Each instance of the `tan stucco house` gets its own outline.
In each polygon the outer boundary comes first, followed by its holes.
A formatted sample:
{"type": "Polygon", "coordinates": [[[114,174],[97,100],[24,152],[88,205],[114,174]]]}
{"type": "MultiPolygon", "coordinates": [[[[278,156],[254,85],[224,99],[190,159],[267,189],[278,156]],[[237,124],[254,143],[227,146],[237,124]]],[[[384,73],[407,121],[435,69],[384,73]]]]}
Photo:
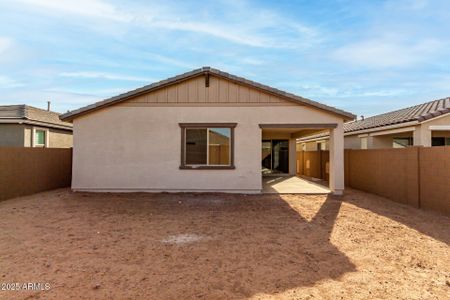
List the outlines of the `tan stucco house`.
{"type": "Polygon", "coordinates": [[[151,192],[170,191],[207,191],[257,193],[262,191],[262,174],[296,174],[296,139],[305,135],[325,130],[330,131],[330,188],[336,194],[341,194],[344,188],[343,149],[343,123],[354,118],[353,114],[208,67],[203,67],[67,113],[61,116],[62,121],[73,122],[74,136],[72,190],[79,191],[142,191],[151,192]]]}
{"type": "Polygon", "coordinates": [[[27,105],[8,105],[4,106],[0,106],[0,147],[37,147],[60,148],[69,148],[73,146],[72,133],[72,124],[68,122],[64,122],[59,119],[59,114],[53,111],[41,109],[27,105]]]}
{"type": "MultiPolygon", "coordinates": [[[[344,124],[344,145],[346,149],[369,149],[392,148],[402,148],[412,146],[441,146],[450,145],[450,98],[435,100],[403,109],[382,114],[359,120],[348,122],[344,124]]],[[[313,151],[318,150],[328,150],[329,146],[329,133],[324,131],[324,132],[300,138],[297,144],[297,150],[313,151]]]]}

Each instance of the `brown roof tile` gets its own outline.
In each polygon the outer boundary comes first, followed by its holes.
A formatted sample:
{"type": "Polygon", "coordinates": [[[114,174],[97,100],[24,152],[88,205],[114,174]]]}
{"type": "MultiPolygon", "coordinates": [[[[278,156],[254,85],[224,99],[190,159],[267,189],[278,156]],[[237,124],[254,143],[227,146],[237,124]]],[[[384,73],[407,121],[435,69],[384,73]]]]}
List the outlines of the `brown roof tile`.
{"type": "Polygon", "coordinates": [[[66,113],[59,116],[63,120],[72,120],[79,115],[111,105],[154,90],[203,74],[209,74],[224,78],[262,90],[285,98],[291,101],[309,105],[335,114],[343,116],[347,120],[354,119],[355,115],[345,111],[305,98],[289,93],[240,77],[224,72],[220,70],[208,67],[204,67],[195,70],[148,85],[125,93],[108,99],[103,100],[87,106],[66,113]]]}
{"type": "Polygon", "coordinates": [[[43,127],[46,124],[50,126],[54,125],[71,129],[73,125],[70,123],[61,121],[59,117],[61,115],[58,113],[41,109],[27,105],[8,105],[6,106],[0,106],[0,120],[11,119],[20,119],[42,123],[43,127]]]}
{"type": "Polygon", "coordinates": [[[349,122],[344,124],[344,130],[346,133],[356,131],[391,125],[413,121],[417,121],[421,122],[428,119],[450,112],[450,98],[444,98],[402,109],[378,115],[366,118],[363,120],[349,122]]]}
{"type": "MultiPolygon", "coordinates": [[[[344,124],[344,132],[347,133],[376,128],[386,126],[414,121],[420,122],[445,114],[450,113],[450,97],[447,98],[435,100],[421,104],[398,110],[366,118],[363,120],[352,121],[344,124]]],[[[322,132],[320,133],[301,138],[300,141],[304,141],[308,140],[328,137],[328,132],[322,132]]]]}

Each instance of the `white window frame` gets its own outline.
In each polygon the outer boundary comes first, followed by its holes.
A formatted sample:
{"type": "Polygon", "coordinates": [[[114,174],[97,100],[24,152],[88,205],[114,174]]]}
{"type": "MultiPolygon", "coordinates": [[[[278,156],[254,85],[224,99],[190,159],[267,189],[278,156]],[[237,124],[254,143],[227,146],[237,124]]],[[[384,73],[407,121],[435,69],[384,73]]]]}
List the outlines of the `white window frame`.
{"type": "Polygon", "coordinates": [[[32,147],[48,147],[49,141],[49,130],[46,128],[37,127],[33,127],[32,134],[32,147]],[[44,133],[44,144],[37,144],[36,133],[38,131],[43,131],[44,133]]]}

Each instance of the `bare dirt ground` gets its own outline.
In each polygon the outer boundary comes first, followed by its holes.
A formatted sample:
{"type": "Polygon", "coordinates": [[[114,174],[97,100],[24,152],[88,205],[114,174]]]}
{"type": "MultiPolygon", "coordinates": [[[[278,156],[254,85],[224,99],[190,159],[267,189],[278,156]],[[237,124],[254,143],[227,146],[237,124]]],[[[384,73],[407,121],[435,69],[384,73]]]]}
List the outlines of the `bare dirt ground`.
{"type": "Polygon", "coordinates": [[[172,194],[103,194],[73,193],[66,188],[0,202],[0,283],[42,282],[51,284],[47,291],[0,291],[0,299],[243,299],[450,299],[450,218],[435,213],[421,211],[371,195],[351,190],[340,200],[325,196],[276,195],[172,194]]]}

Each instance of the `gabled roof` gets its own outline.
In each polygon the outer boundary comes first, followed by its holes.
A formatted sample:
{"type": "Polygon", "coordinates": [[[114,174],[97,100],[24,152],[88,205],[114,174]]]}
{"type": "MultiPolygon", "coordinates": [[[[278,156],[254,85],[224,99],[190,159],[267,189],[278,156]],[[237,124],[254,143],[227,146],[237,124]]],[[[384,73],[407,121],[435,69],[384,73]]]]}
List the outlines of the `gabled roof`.
{"type": "MultiPolygon", "coordinates": [[[[450,97],[446,98],[435,100],[421,104],[390,112],[366,118],[363,120],[352,121],[344,124],[344,132],[347,133],[377,128],[383,129],[382,127],[415,121],[419,123],[445,114],[450,113],[450,97]]],[[[328,137],[328,132],[324,132],[303,138],[299,140],[307,140],[316,139],[324,137],[328,137]]]]}
{"type": "Polygon", "coordinates": [[[350,122],[345,124],[344,127],[345,132],[350,132],[397,124],[413,121],[421,122],[450,112],[450,98],[445,98],[428,102],[410,107],[386,113],[366,118],[367,119],[350,122]]]}
{"type": "Polygon", "coordinates": [[[355,115],[345,111],[319,103],[315,101],[289,93],[240,77],[209,67],[204,67],[148,85],[102,101],[65,113],[60,116],[61,120],[71,121],[75,118],[83,114],[106,107],[155,90],[162,88],[202,75],[211,75],[226,79],[234,82],[261,90],[287,100],[295,102],[300,104],[307,105],[335,114],[341,116],[346,120],[350,120],[355,119],[355,115]]]}
{"type": "Polygon", "coordinates": [[[72,130],[73,125],[70,123],[61,121],[59,117],[61,115],[58,113],[41,109],[27,105],[7,105],[5,106],[0,106],[0,123],[26,123],[35,124],[48,127],[54,127],[72,130]]]}

